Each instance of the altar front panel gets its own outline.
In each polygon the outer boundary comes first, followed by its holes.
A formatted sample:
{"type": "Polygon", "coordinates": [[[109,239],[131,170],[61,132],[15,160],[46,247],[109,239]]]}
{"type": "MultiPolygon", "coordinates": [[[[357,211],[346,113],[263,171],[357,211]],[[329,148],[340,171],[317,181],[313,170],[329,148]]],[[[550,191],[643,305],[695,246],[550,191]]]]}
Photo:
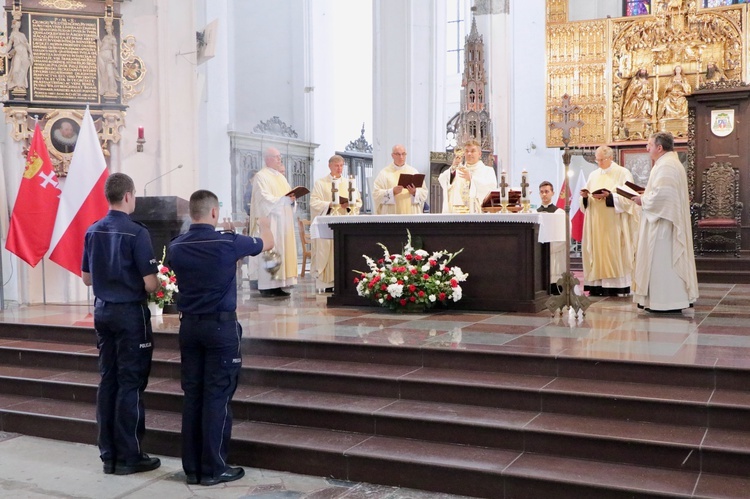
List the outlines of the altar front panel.
{"type": "Polygon", "coordinates": [[[454,259],[451,265],[456,265],[469,274],[467,281],[462,283],[463,295],[461,301],[448,305],[451,309],[502,311],[537,312],[544,308],[549,280],[549,245],[538,244],[539,226],[534,223],[482,222],[425,222],[365,223],[341,223],[329,224],[334,233],[335,293],[327,300],[330,305],[338,306],[355,305],[362,306],[375,305],[371,301],[358,296],[353,279],[358,276],[357,270],[365,272],[369,270],[363,255],[367,255],[376,260],[383,256],[383,249],[376,243],[382,243],[393,253],[400,253],[407,240],[407,228],[411,233],[413,241],[421,239],[423,249],[429,252],[444,250],[455,252],[463,248],[463,252],[454,259]]]}

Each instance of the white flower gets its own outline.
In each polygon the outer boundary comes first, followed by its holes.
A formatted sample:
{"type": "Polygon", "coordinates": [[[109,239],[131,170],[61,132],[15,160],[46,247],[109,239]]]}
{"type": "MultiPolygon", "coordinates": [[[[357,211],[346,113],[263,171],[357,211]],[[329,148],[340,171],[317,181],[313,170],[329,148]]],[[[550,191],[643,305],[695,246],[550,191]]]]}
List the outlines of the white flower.
{"type": "Polygon", "coordinates": [[[377,301],[381,304],[385,301],[383,300],[385,299],[381,298],[377,301]]]}
{"type": "Polygon", "coordinates": [[[418,255],[422,257],[426,257],[429,256],[429,253],[425,251],[420,249],[415,252],[418,255]]]}
{"type": "Polygon", "coordinates": [[[428,272],[430,268],[430,267],[429,263],[426,263],[419,269],[423,272],[428,272]]]}
{"type": "Polygon", "coordinates": [[[460,300],[462,296],[462,290],[460,286],[456,286],[453,290],[452,297],[453,301],[456,302],[460,300]]]}
{"type": "Polygon", "coordinates": [[[403,290],[403,285],[396,284],[392,284],[387,287],[387,292],[395,298],[401,297],[403,290]]]}
{"type": "Polygon", "coordinates": [[[430,296],[428,297],[430,302],[435,302],[437,298],[436,297],[434,294],[430,294],[432,295],[428,295],[430,296]]]}
{"type": "Polygon", "coordinates": [[[465,281],[468,276],[468,274],[464,273],[459,266],[453,266],[451,270],[453,274],[457,281],[461,282],[465,281]]]}
{"type": "Polygon", "coordinates": [[[397,283],[398,279],[395,277],[391,277],[390,280],[390,282],[394,284],[397,283]]]}

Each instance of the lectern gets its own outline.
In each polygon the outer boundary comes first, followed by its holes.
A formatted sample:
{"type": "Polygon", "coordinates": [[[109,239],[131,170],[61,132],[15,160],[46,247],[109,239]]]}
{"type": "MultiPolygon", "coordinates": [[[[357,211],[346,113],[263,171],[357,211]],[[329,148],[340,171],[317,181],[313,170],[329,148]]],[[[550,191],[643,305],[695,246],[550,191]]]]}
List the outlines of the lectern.
{"type": "Polygon", "coordinates": [[[160,259],[164,248],[168,245],[171,240],[189,227],[190,222],[189,213],[189,201],[175,196],[147,196],[137,198],[135,212],[130,216],[133,220],[143,223],[148,229],[151,237],[155,258],[160,259]]]}

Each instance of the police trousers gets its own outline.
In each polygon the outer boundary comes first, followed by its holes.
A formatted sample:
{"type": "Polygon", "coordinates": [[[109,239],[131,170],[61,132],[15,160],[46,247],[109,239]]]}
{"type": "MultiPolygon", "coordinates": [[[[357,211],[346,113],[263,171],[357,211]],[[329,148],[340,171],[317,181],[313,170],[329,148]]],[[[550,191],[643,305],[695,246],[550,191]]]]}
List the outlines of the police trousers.
{"type": "Polygon", "coordinates": [[[101,378],[97,394],[98,443],[102,461],[119,461],[131,466],[139,461],[142,453],[141,443],[145,430],[145,412],[143,402],[143,393],[146,388],[150,371],[153,351],[153,337],[149,311],[145,303],[134,302],[126,303],[112,303],[96,299],[95,303],[94,324],[97,336],[97,347],[99,351],[99,370],[101,378]]]}
{"type": "Polygon", "coordinates": [[[229,468],[226,462],[232,429],[232,419],[231,400],[236,390],[241,366],[241,326],[234,318],[228,319],[218,314],[202,315],[182,315],[179,336],[181,356],[181,383],[184,394],[182,425],[182,460],[184,472],[202,478],[216,478],[229,468]]]}

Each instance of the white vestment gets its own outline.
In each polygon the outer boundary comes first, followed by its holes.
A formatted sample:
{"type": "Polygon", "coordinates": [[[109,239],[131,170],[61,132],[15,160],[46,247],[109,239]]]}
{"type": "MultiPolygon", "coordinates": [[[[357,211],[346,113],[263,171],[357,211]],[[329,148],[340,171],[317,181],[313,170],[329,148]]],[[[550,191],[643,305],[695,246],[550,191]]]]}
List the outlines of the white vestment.
{"type": "Polygon", "coordinates": [[[616,193],[616,188],[624,185],[626,181],[633,182],[633,177],[629,170],[613,162],[608,168],[595,170],[590,174],[586,186],[589,193],[586,207],[581,199],[581,210],[585,213],[582,246],[582,256],[585,286],[601,286],[605,288],[626,288],[631,286],[638,226],[639,210],[636,204],[616,193]],[[606,206],[606,199],[597,200],[590,194],[602,188],[606,189],[613,194],[614,207],[606,206]]]}
{"type": "Polygon", "coordinates": [[[284,175],[273,169],[264,166],[254,177],[253,182],[250,216],[251,220],[251,229],[257,226],[257,219],[261,217],[268,217],[275,244],[273,250],[281,256],[281,265],[275,277],[263,269],[262,260],[263,253],[250,259],[250,266],[261,269],[257,271],[258,283],[258,289],[263,290],[289,286],[297,284],[297,251],[294,230],[294,215],[293,202],[285,195],[292,190],[284,175]]]}
{"type": "MultiPolygon", "coordinates": [[[[316,280],[316,289],[323,290],[334,286],[334,268],[333,239],[312,239],[311,271],[316,280]]],[[[311,195],[310,202],[311,219],[314,220],[318,216],[334,214],[346,215],[345,210],[339,208],[337,214],[332,205],[332,187],[334,179],[329,174],[315,182],[311,195]]],[[[336,197],[341,197],[349,199],[349,181],[346,179],[340,180],[336,197]]],[[[355,187],[353,195],[355,202],[351,203],[361,208],[362,204],[361,196],[355,187]]]]}
{"type": "Polygon", "coordinates": [[[668,152],[658,158],[652,169],[645,191],[641,198],[642,212],[634,278],[634,301],[644,307],[653,310],[674,310],[687,308],[698,299],[698,287],[693,246],[687,177],[684,167],[675,152],[668,152]]]}
{"type": "Polygon", "coordinates": [[[424,185],[416,190],[415,196],[411,196],[405,187],[398,195],[394,195],[393,188],[398,185],[399,177],[401,173],[412,174],[419,173],[416,169],[406,164],[400,167],[391,163],[382,170],[375,179],[373,189],[373,201],[375,206],[376,214],[418,214],[423,212],[423,207],[426,200],[428,192],[424,185]]]}
{"type": "Polygon", "coordinates": [[[497,188],[497,180],[494,168],[487,167],[481,160],[474,164],[466,166],[471,175],[471,181],[467,182],[456,173],[451,180],[451,168],[447,169],[441,173],[438,179],[441,187],[443,196],[442,213],[452,213],[457,206],[467,206],[469,213],[481,213],[481,204],[488,193],[492,190],[497,188]]]}

